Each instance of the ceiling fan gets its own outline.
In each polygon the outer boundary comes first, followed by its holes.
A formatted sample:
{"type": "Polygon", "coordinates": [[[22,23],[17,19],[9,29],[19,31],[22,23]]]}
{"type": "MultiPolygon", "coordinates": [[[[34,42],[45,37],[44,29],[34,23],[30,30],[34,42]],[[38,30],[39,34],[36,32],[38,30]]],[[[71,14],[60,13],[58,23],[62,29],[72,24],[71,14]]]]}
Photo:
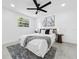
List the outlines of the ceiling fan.
{"type": "Polygon", "coordinates": [[[47,3],[41,6],[40,6],[39,2],[38,4],[36,0],[33,0],[34,4],[35,4],[36,8],[27,8],[27,10],[37,10],[36,13],[37,15],[39,10],[40,11],[47,13],[47,11],[41,8],[47,7],[46,6],[51,4],[51,1],[50,1],[47,3]]]}

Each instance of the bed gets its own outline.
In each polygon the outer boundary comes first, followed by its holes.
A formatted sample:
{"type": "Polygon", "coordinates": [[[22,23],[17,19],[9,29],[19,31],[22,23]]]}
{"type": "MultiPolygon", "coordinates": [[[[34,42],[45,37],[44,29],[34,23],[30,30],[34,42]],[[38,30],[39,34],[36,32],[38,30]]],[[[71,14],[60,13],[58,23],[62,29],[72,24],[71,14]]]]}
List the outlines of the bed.
{"type": "Polygon", "coordinates": [[[22,46],[32,52],[36,55],[43,58],[45,54],[49,51],[55,41],[55,37],[56,37],[54,33],[48,35],[48,34],[34,33],[35,34],[30,34],[21,36],[20,38],[20,42],[21,46],[22,46]]]}

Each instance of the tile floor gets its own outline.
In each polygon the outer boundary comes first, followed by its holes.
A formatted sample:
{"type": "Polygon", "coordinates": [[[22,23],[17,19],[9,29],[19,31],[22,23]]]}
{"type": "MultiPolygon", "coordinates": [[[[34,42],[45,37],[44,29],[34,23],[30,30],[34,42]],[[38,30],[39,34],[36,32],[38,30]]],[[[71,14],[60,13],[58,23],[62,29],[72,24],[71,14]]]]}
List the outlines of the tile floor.
{"type": "MultiPolygon", "coordinates": [[[[57,48],[56,55],[55,53],[55,58],[53,59],[77,59],[77,45],[76,44],[64,43],[60,44],[58,43],[54,43],[53,46],[57,48]]],[[[17,44],[19,42],[14,42],[16,43],[12,43],[3,45],[2,49],[3,51],[2,52],[2,56],[3,58],[1,59],[12,59],[7,49],[5,48],[10,45],[17,44]]]]}
{"type": "Polygon", "coordinates": [[[77,59],[77,45],[75,44],[63,43],[61,44],[55,43],[53,46],[57,47],[56,56],[55,54],[55,59],[77,59]]]}

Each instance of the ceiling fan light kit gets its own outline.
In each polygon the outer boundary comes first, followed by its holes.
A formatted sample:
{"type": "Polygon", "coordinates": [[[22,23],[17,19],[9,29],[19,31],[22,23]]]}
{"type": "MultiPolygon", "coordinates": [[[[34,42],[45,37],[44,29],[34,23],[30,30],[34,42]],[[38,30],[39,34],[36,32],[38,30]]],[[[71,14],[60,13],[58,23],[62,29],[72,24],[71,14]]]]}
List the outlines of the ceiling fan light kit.
{"type": "Polygon", "coordinates": [[[38,14],[38,11],[41,11],[47,13],[47,11],[43,9],[41,9],[51,4],[51,1],[50,1],[45,4],[41,6],[39,5],[41,4],[37,3],[37,0],[33,0],[34,4],[35,4],[36,8],[27,8],[27,10],[36,10],[36,13],[34,14],[38,14]]]}

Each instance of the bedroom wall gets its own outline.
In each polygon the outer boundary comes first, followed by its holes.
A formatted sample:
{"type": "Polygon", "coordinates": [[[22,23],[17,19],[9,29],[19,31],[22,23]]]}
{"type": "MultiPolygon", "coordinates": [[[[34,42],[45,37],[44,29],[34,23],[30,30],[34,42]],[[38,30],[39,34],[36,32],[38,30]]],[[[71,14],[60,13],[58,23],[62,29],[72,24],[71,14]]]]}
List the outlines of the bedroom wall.
{"type": "Polygon", "coordinates": [[[72,43],[77,44],[77,14],[76,10],[70,10],[68,11],[57,13],[56,14],[55,20],[57,28],[59,29],[59,33],[64,34],[63,39],[64,42],[72,43]]]}
{"type": "Polygon", "coordinates": [[[36,25],[35,22],[36,19],[31,17],[26,16],[22,14],[16,12],[8,9],[6,8],[1,8],[3,9],[2,14],[2,18],[3,22],[2,20],[3,29],[2,27],[3,31],[2,37],[3,35],[2,39],[3,38],[2,42],[3,44],[17,41],[18,39],[21,35],[25,35],[29,34],[34,33],[35,25],[36,25]],[[21,27],[17,27],[17,19],[20,15],[21,16],[27,19],[29,19],[30,23],[30,27],[24,27],[26,28],[23,27],[19,28],[21,27]]]}

